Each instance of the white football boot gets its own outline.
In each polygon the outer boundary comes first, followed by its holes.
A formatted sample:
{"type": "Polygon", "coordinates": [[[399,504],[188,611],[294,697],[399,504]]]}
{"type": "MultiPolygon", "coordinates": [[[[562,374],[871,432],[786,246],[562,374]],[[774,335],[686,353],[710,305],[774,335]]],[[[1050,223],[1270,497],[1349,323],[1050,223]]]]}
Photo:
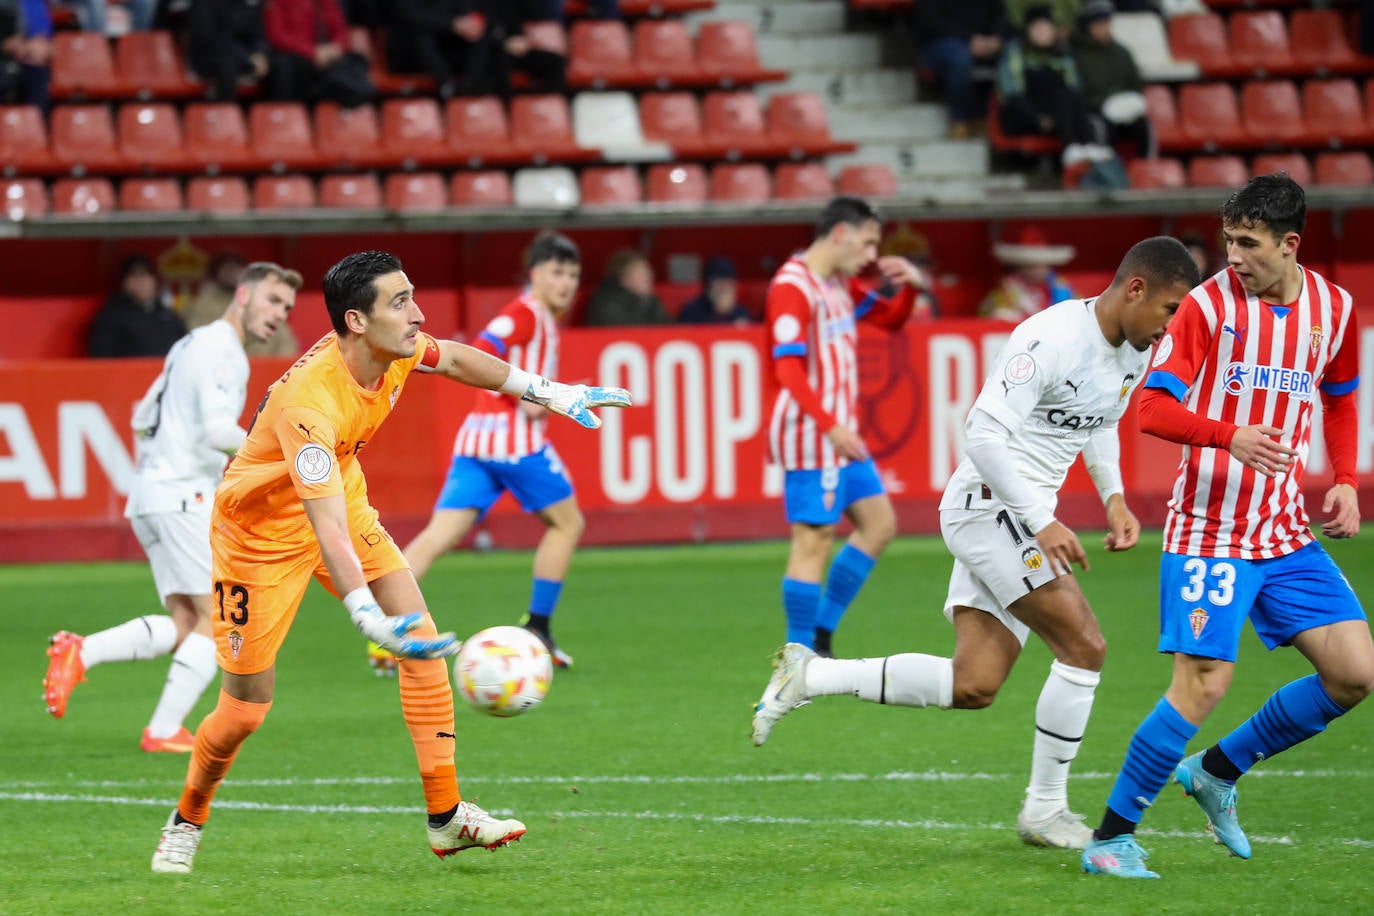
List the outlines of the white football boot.
{"type": "Polygon", "coordinates": [[[442,858],[464,849],[480,847],[493,850],[517,840],[526,833],[526,827],[521,821],[513,819],[495,819],[474,803],[462,801],[448,823],[440,827],[428,827],[429,843],[435,854],[442,858]]]}
{"type": "Polygon", "coordinates": [[[160,840],[151,862],[152,872],[159,873],[186,874],[192,872],[193,860],[198,848],[203,829],[189,823],[176,824],[176,812],[175,808],[162,829],[160,840]]]}
{"type": "Polygon", "coordinates": [[[1018,835],[1025,845],[1081,850],[1091,841],[1093,832],[1084,822],[1084,816],[1071,812],[1066,805],[1044,819],[1032,821],[1027,818],[1024,806],[1017,820],[1018,835]]]}
{"type": "Polygon", "coordinates": [[[793,709],[809,704],[810,700],[805,691],[805,669],[810,660],[816,656],[814,651],[800,643],[787,643],[778,651],[774,661],[774,672],[756,706],[752,724],[752,738],[754,745],[761,746],[766,742],[775,723],[793,709]]]}

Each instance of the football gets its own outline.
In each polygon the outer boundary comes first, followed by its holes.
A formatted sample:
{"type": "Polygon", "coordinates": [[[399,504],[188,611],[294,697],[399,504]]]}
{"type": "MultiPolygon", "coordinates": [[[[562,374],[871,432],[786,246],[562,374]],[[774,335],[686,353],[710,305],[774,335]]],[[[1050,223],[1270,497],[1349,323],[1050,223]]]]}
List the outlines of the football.
{"type": "Polygon", "coordinates": [[[532,632],[517,626],[497,626],[481,630],[464,642],[454,661],[454,674],[458,692],[474,709],[491,716],[512,717],[524,713],[538,705],[548,692],[553,670],[551,657],[542,640],[532,632]]]}

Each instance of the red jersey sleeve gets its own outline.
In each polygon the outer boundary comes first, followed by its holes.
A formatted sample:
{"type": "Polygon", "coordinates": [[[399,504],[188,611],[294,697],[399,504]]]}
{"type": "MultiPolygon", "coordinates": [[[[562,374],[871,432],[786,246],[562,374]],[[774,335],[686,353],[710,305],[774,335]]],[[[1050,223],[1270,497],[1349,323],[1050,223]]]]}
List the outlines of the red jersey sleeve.
{"type": "Polygon", "coordinates": [[[857,320],[868,322],[889,330],[899,329],[909,319],[914,307],[918,290],[913,286],[904,284],[892,297],[884,297],[878,290],[867,287],[856,279],[851,278],[847,284],[851,298],[855,305],[855,316],[857,320]]]}
{"type": "Polygon", "coordinates": [[[473,342],[473,346],[499,358],[507,360],[510,346],[527,343],[533,338],[536,326],[535,316],[520,300],[509,304],[494,318],[485,327],[473,342]]]}
{"type": "Polygon", "coordinates": [[[1358,485],[1358,411],[1355,395],[1359,382],[1359,336],[1355,310],[1351,306],[1347,323],[1339,348],[1332,356],[1326,368],[1319,388],[1323,409],[1323,430],[1329,457],[1336,483],[1348,484],[1353,487],[1358,485]]]}

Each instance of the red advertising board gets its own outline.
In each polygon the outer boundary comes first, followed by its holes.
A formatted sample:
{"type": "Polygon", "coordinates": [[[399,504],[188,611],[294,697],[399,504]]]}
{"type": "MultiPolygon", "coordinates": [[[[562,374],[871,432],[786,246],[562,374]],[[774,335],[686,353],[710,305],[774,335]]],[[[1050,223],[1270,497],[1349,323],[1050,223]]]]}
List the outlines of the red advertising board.
{"type": "MultiPolygon", "coordinates": [[[[555,418],[550,435],[575,480],[587,523],[586,543],[641,543],[787,536],[779,498],[782,474],[767,465],[765,435],[773,393],[763,331],[675,328],[626,330],[574,329],[564,332],[562,380],[625,386],[635,394],[635,408],[603,411],[604,427],[592,433],[555,418]]],[[[121,513],[133,466],[129,412],[159,368],[156,360],[15,362],[0,365],[0,532],[0,561],[138,557],[140,552],[121,513]]],[[[963,422],[988,366],[1007,334],[1008,326],[967,319],[908,325],[899,335],[864,332],[862,346],[862,421],[866,438],[881,466],[904,532],[933,532],[939,493],[961,455],[963,422]]],[[[391,531],[403,542],[426,520],[446,468],[452,437],[471,402],[471,391],[440,379],[417,376],[408,386],[395,412],[362,457],[371,493],[391,531]]],[[[1131,505],[1146,524],[1159,523],[1178,459],[1178,447],[1138,434],[1130,413],[1122,428],[1122,464],[1131,505]]],[[[1071,526],[1099,527],[1102,513],[1088,476],[1077,465],[1062,490],[1060,515],[1071,526]]],[[[541,527],[504,499],[484,524],[498,546],[532,545],[541,527]]],[[[1359,470],[1366,489],[1374,482],[1374,387],[1367,383],[1359,391],[1361,425],[1359,470]]],[[[250,387],[250,407],[288,362],[255,362],[250,387]]],[[[1330,481],[1324,452],[1318,439],[1309,462],[1309,499],[1330,481]]],[[[1362,377],[1374,380],[1373,328],[1361,332],[1362,377]]]]}

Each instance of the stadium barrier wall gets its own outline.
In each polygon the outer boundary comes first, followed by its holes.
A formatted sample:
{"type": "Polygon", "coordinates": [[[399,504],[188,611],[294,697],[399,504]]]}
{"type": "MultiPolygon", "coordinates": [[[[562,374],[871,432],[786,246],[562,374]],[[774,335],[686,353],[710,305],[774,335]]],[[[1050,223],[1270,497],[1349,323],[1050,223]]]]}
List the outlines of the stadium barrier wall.
{"type": "MultiPolygon", "coordinates": [[[[590,544],[656,543],[786,537],[780,499],[782,474],[767,461],[767,425],[774,392],[763,329],[658,328],[566,330],[559,377],[565,381],[623,385],[635,393],[634,409],[602,411],[604,427],[591,433],[554,417],[550,436],[576,483],[590,544]]],[[[130,411],[159,369],[160,360],[56,360],[0,363],[0,562],[140,558],[141,552],[121,512],[134,469],[130,411]]],[[[865,330],[861,338],[862,427],[897,507],[900,529],[907,533],[936,531],[939,494],[962,453],[962,423],[1010,326],[973,319],[908,326],[896,336],[865,330]]],[[[471,389],[419,374],[411,379],[393,415],[361,456],[373,500],[396,539],[405,543],[427,519],[448,463],[453,436],[474,399],[471,389]]],[[[1122,464],[1130,505],[1147,527],[1160,524],[1180,453],[1177,446],[1139,434],[1132,409],[1122,423],[1122,464]]],[[[1362,329],[1359,469],[1366,516],[1374,506],[1374,327],[1362,329]]],[[[1104,522],[1099,500],[1080,461],[1072,470],[1062,491],[1059,516],[1072,527],[1101,528],[1104,522]]],[[[531,547],[543,527],[503,498],[485,522],[483,538],[500,547],[531,547]]],[[[1315,511],[1331,476],[1319,434],[1309,459],[1308,500],[1315,511]]],[[[290,360],[258,360],[253,365],[248,401],[250,412],[290,360]]]]}

